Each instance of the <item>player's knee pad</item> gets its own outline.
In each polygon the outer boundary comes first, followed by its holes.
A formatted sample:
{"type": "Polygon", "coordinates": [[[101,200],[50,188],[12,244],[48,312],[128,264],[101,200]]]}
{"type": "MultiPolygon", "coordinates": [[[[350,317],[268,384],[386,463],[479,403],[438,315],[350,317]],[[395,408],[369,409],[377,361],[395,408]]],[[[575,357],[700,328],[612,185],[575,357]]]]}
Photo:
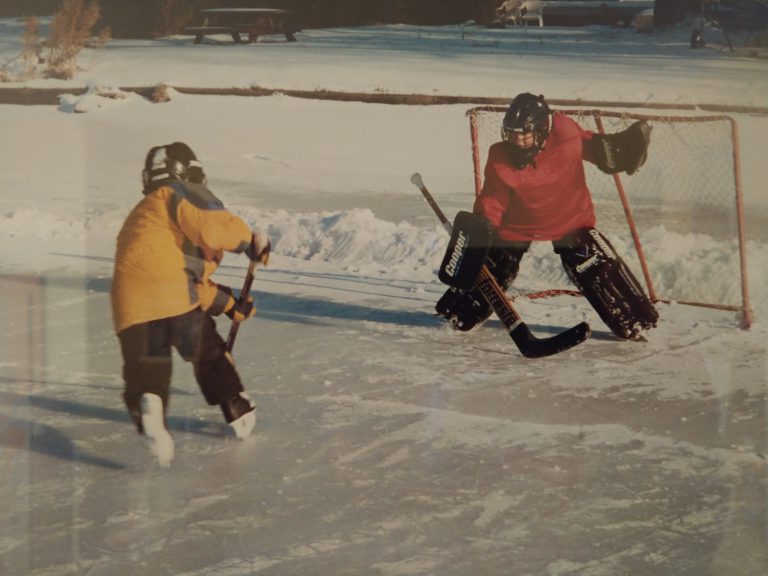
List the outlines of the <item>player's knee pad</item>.
{"type": "Polygon", "coordinates": [[[654,306],[631,271],[616,252],[610,243],[600,232],[593,228],[578,230],[554,249],[559,253],[564,267],[569,277],[580,290],[601,318],[616,336],[626,339],[640,339],[644,331],[657,325],[658,314],[654,306]]]}

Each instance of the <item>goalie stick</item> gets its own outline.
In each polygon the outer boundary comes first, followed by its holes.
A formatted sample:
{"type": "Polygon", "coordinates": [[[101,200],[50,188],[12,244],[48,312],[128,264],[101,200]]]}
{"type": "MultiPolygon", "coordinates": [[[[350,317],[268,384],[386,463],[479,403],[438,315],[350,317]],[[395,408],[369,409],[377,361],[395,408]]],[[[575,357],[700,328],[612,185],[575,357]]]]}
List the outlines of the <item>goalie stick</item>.
{"type": "MultiPolygon", "coordinates": [[[[582,322],[560,333],[548,338],[537,338],[523,321],[494,277],[489,271],[487,267],[483,266],[476,286],[490,305],[504,325],[520,352],[527,358],[537,358],[553,355],[571,348],[586,340],[591,334],[590,326],[586,322],[582,322]]],[[[417,186],[447,231],[451,233],[452,227],[450,222],[440,208],[425,185],[419,173],[414,173],[411,177],[411,182],[417,186]]]]}

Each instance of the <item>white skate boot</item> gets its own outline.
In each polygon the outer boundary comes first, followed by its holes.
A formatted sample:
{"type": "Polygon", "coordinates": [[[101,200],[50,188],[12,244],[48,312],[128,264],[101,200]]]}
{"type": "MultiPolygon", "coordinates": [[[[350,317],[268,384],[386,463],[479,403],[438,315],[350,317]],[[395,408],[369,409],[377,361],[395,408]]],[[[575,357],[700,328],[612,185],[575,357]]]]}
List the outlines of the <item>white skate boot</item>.
{"type": "Polygon", "coordinates": [[[224,415],[225,419],[239,439],[244,439],[251,435],[256,423],[255,404],[246,392],[240,392],[239,394],[221,403],[220,406],[224,415]]]}
{"type": "Polygon", "coordinates": [[[141,398],[141,420],[147,445],[161,467],[169,467],[175,452],[174,442],[165,425],[164,410],[162,400],[158,395],[150,393],[144,393],[141,398]]]}

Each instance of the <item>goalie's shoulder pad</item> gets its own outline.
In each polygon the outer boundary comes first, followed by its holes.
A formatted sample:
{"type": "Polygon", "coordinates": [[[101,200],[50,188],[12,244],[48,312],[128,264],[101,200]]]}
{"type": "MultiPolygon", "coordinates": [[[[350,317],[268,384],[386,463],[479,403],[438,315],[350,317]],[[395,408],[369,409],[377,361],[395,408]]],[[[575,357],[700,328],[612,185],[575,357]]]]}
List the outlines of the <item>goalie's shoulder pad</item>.
{"type": "Polygon", "coordinates": [[[623,131],[612,134],[595,134],[592,139],[592,154],[594,162],[600,170],[609,174],[614,174],[620,172],[625,172],[630,175],[637,171],[645,163],[650,142],[650,135],[652,128],[646,120],[638,120],[623,131]]]}

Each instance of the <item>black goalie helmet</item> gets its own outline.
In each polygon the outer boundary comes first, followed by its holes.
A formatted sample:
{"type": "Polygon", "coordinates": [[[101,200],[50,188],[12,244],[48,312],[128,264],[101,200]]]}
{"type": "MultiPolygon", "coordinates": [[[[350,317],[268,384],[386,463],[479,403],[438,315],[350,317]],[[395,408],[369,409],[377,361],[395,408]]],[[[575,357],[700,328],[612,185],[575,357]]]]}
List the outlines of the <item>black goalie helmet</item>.
{"type": "Polygon", "coordinates": [[[533,163],[533,159],[541,150],[549,134],[551,123],[550,109],[542,95],[536,96],[530,93],[522,93],[515,98],[510,105],[505,115],[501,130],[502,140],[507,143],[507,147],[510,153],[510,158],[517,169],[533,163]],[[516,141],[516,135],[533,133],[533,144],[527,147],[519,145],[516,141]]]}
{"type": "Polygon", "coordinates": [[[187,144],[180,142],[175,142],[168,145],[157,146],[150,149],[146,157],[142,177],[145,193],[155,185],[167,180],[176,180],[197,183],[205,183],[205,175],[202,168],[202,164],[198,161],[193,151],[187,144]]]}

